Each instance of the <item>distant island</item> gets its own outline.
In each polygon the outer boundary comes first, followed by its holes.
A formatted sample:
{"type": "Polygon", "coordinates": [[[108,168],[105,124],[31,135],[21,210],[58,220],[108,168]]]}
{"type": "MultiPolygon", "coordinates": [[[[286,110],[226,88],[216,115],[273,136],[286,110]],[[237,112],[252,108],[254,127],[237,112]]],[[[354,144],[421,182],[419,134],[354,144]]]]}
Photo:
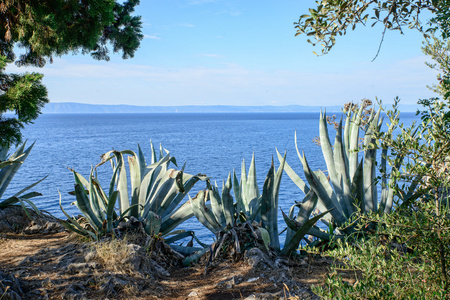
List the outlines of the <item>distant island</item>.
{"type": "MultiPolygon", "coordinates": [[[[69,102],[60,102],[62,103],[53,102],[46,105],[42,110],[43,114],[56,113],[286,113],[309,112],[320,112],[320,110],[325,108],[329,112],[340,112],[343,106],[308,106],[298,105],[276,106],[241,106],[221,105],[199,106],[195,105],[177,106],[145,106],[123,105],[108,105],[88,104],[69,102]]],[[[415,112],[418,106],[416,105],[400,105],[400,112],[415,112]]]]}

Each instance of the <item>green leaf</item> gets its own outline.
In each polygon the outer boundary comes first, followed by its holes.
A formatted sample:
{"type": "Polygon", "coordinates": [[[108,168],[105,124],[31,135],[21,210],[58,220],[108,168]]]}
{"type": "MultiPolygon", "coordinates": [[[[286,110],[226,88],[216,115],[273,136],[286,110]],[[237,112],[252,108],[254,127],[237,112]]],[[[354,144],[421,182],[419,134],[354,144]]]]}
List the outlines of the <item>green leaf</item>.
{"type": "MultiPolygon", "coordinates": [[[[281,252],[282,255],[287,256],[288,256],[299,247],[300,242],[308,232],[314,224],[326,214],[333,210],[329,210],[327,211],[322,213],[314,217],[309,220],[299,228],[297,228],[295,235],[288,241],[285,244],[281,252]]],[[[287,224],[291,221],[283,212],[283,217],[285,220],[287,224]]]]}

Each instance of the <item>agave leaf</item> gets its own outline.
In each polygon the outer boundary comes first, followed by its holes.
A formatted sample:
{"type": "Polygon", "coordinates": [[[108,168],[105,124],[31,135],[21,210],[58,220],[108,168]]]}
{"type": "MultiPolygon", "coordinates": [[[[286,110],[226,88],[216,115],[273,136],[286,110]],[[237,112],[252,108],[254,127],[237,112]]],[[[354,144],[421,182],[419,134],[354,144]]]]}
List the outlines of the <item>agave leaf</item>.
{"type": "Polygon", "coordinates": [[[365,208],[364,199],[364,186],[363,182],[364,178],[363,167],[363,161],[361,158],[361,161],[358,166],[358,170],[357,168],[354,177],[353,175],[352,186],[352,197],[353,195],[352,203],[354,207],[359,207],[363,212],[365,208]]]}
{"type": "MultiPolygon", "coordinates": [[[[305,195],[308,194],[309,190],[309,188],[306,184],[293,170],[286,161],[285,163],[284,168],[284,170],[286,173],[297,186],[302,190],[305,195]]],[[[281,162],[283,158],[283,156],[279,153],[280,152],[276,149],[278,160],[281,162]]]]}
{"type": "Polygon", "coordinates": [[[302,162],[305,175],[310,185],[310,187],[318,197],[320,202],[324,205],[328,212],[330,210],[333,217],[339,225],[344,224],[346,220],[339,206],[339,204],[330,197],[323,184],[321,184],[319,179],[311,170],[308,164],[305,156],[301,157],[301,162],[302,162]],[[333,208],[337,208],[333,210],[333,208]]]}
{"type": "Polygon", "coordinates": [[[5,161],[7,160],[8,150],[9,152],[9,147],[0,147],[0,159],[1,161],[5,161]]]}
{"type": "Polygon", "coordinates": [[[234,212],[233,199],[230,192],[232,187],[231,178],[231,173],[229,173],[226,184],[224,184],[222,191],[222,202],[221,204],[224,217],[226,221],[226,225],[231,226],[233,226],[234,222],[234,212]]]}
{"type": "Polygon", "coordinates": [[[170,204],[171,200],[175,197],[178,192],[178,186],[177,188],[176,178],[179,171],[170,168],[160,180],[157,190],[154,193],[151,199],[149,199],[148,205],[145,206],[143,214],[144,218],[148,213],[149,210],[161,215],[164,214],[165,210],[170,204]]]}
{"type": "Polygon", "coordinates": [[[119,201],[121,214],[123,216],[125,211],[129,211],[130,203],[128,195],[127,173],[122,153],[118,151],[112,151],[115,156],[117,163],[117,168],[119,169],[118,174],[117,189],[119,192],[120,203],[119,201]]]}
{"type": "Polygon", "coordinates": [[[146,203],[155,197],[155,194],[159,191],[160,187],[160,184],[164,183],[166,179],[164,179],[164,177],[168,177],[170,174],[168,169],[168,165],[171,158],[167,156],[160,161],[166,161],[156,166],[150,179],[148,186],[148,190],[146,194],[147,196],[145,203],[146,203]]]}
{"type": "Polygon", "coordinates": [[[381,110],[378,110],[377,114],[375,115],[373,119],[370,123],[365,135],[365,148],[366,146],[364,161],[364,192],[364,212],[377,211],[378,202],[376,182],[375,183],[376,175],[375,163],[376,157],[376,149],[370,149],[371,144],[375,143],[374,135],[378,130],[378,122],[381,110]]]}
{"type": "Polygon", "coordinates": [[[76,184],[75,187],[75,194],[77,199],[75,203],[78,208],[83,214],[85,216],[96,232],[102,227],[102,223],[101,222],[97,217],[92,210],[90,206],[89,200],[85,190],[84,189],[80,184],[76,184]]]}
{"type": "Polygon", "coordinates": [[[349,139],[350,137],[350,122],[351,118],[349,114],[347,114],[346,120],[345,122],[343,140],[344,152],[346,161],[348,161],[348,160],[350,153],[349,151],[350,147],[349,139]]]}
{"type": "Polygon", "coordinates": [[[146,174],[142,180],[140,185],[139,196],[139,203],[144,206],[147,201],[151,198],[150,196],[153,186],[154,178],[156,178],[161,170],[161,168],[159,165],[154,168],[148,168],[146,174]]]}
{"type": "Polygon", "coordinates": [[[255,201],[254,200],[259,198],[260,197],[259,190],[257,183],[256,171],[255,162],[255,154],[253,153],[246,181],[245,182],[242,187],[244,202],[249,210],[251,205],[251,203],[255,201]]]}
{"type": "Polygon", "coordinates": [[[81,235],[86,236],[90,236],[92,239],[97,240],[98,238],[96,234],[85,229],[79,224],[75,218],[69,216],[65,210],[63,208],[61,201],[61,194],[58,190],[59,196],[59,202],[60,208],[65,216],[67,217],[68,221],[68,222],[65,221],[61,222],[64,227],[81,235]]]}
{"type": "Polygon", "coordinates": [[[359,134],[361,122],[361,118],[364,105],[361,105],[360,109],[356,115],[354,115],[354,120],[352,120],[350,135],[349,142],[349,178],[353,178],[355,173],[358,166],[358,156],[359,148],[358,150],[359,134]]]}
{"type": "MultiPolygon", "coordinates": [[[[13,205],[19,202],[19,200],[17,196],[12,196],[4,200],[0,201],[0,208],[4,208],[8,206],[13,205]]],[[[43,195],[37,192],[32,192],[20,197],[23,199],[29,199],[33,197],[40,196],[42,196],[43,195]]]]}
{"type": "Polygon", "coordinates": [[[225,228],[227,224],[226,225],[226,221],[222,205],[222,201],[220,196],[218,192],[217,191],[216,187],[209,185],[207,190],[205,190],[206,196],[209,200],[211,204],[211,208],[214,215],[221,227],[225,228]]]}
{"type": "MultiPolygon", "coordinates": [[[[132,208],[133,210],[133,206],[131,206],[122,213],[124,214],[120,214],[122,215],[115,221],[115,224],[117,224],[121,222],[126,218],[128,218],[127,212],[128,213],[132,208]]],[[[140,204],[135,204],[138,205],[140,204]]]]}
{"type": "Polygon", "coordinates": [[[337,179],[337,175],[336,170],[335,163],[333,155],[333,150],[331,145],[330,138],[328,132],[326,118],[326,113],[321,112],[320,115],[319,123],[320,143],[322,151],[330,177],[332,182],[335,187],[339,187],[337,179]]]}
{"type": "Polygon", "coordinates": [[[14,176],[17,172],[31,151],[35,143],[35,141],[28,149],[24,150],[26,143],[25,141],[9,158],[8,160],[19,162],[17,163],[11,164],[5,167],[0,170],[0,198],[2,197],[7,188],[14,176]]]}
{"type": "Polygon", "coordinates": [[[189,200],[181,206],[176,210],[172,211],[172,213],[166,216],[162,219],[162,222],[160,231],[163,235],[166,234],[172,230],[180,224],[190,218],[194,215],[192,210],[191,201],[189,200]]]}
{"type": "Polygon", "coordinates": [[[118,191],[114,191],[109,198],[106,214],[107,228],[106,227],[107,232],[111,232],[113,228],[113,220],[117,218],[117,216],[114,210],[115,204],[117,200],[119,193],[118,191]]]}
{"type": "Polygon", "coordinates": [[[387,147],[382,148],[381,157],[380,171],[381,175],[381,196],[379,208],[380,211],[384,211],[385,206],[388,193],[387,178],[386,173],[387,163],[387,159],[388,151],[387,147]]]}
{"type": "Polygon", "coordinates": [[[81,212],[85,215],[88,220],[93,226],[95,228],[101,228],[102,224],[101,220],[98,219],[96,215],[92,210],[91,204],[86,192],[82,185],[80,180],[76,172],[74,172],[74,176],[76,184],[75,185],[75,193],[77,201],[76,200],[76,205],[81,212]]]}
{"type": "MultiPolygon", "coordinates": [[[[184,259],[183,262],[183,266],[189,266],[194,262],[198,261],[206,252],[210,250],[209,248],[204,248],[202,249],[197,251],[192,254],[184,259]]],[[[178,247],[173,249],[177,251],[181,249],[179,248],[178,247]]]]}
{"type": "Polygon", "coordinates": [[[375,169],[375,155],[376,153],[374,149],[366,150],[366,154],[364,160],[364,164],[363,168],[364,172],[363,178],[364,196],[364,213],[372,212],[377,210],[377,199],[373,197],[374,195],[374,190],[376,190],[374,173],[375,169]]]}
{"type": "Polygon", "coordinates": [[[141,181],[141,168],[139,162],[136,155],[133,153],[134,155],[128,157],[128,161],[130,172],[131,194],[131,206],[136,205],[130,212],[130,215],[136,217],[134,218],[139,218],[139,206],[137,205],[135,204],[139,204],[139,192],[141,181]]]}
{"type": "Polygon", "coordinates": [[[151,153],[151,164],[153,164],[157,162],[158,160],[157,161],[156,151],[151,140],[150,139],[151,153]]]}
{"type": "Polygon", "coordinates": [[[236,201],[236,209],[238,213],[247,211],[243,202],[241,192],[241,184],[243,183],[240,184],[237,178],[235,170],[233,170],[233,188],[234,194],[236,201]]]}
{"type": "MultiPolygon", "coordinates": [[[[185,237],[192,236],[193,240],[195,240],[201,247],[206,248],[204,247],[209,247],[209,245],[203,243],[196,237],[195,232],[191,230],[187,231],[183,229],[184,230],[178,230],[172,231],[162,236],[173,236],[177,235],[184,236],[185,234],[185,237]]],[[[168,245],[170,243],[168,242],[170,238],[166,238],[165,241],[168,245]]],[[[169,241],[173,242],[172,240],[169,241]]],[[[177,239],[178,241],[178,238],[177,239]]]]}
{"type": "Polygon", "coordinates": [[[341,237],[340,235],[332,234],[324,231],[315,225],[311,227],[307,234],[318,238],[322,240],[328,241],[330,240],[334,237],[341,237]]]}
{"type": "Polygon", "coordinates": [[[178,192],[167,209],[166,210],[162,215],[164,217],[173,212],[173,210],[177,207],[192,188],[196,182],[201,181],[205,181],[209,178],[205,175],[199,174],[194,176],[183,173],[183,188],[184,192],[178,192]]]}
{"type": "Polygon", "coordinates": [[[141,148],[138,142],[138,158],[140,170],[140,176],[141,174],[140,182],[145,176],[147,171],[146,166],[147,166],[146,162],[145,157],[141,148]]]}
{"type": "Polygon", "coordinates": [[[5,161],[1,161],[0,164],[0,169],[1,169],[9,165],[14,164],[19,164],[23,163],[23,162],[12,160],[7,160],[5,161]]]}
{"type": "Polygon", "coordinates": [[[266,229],[269,233],[270,237],[270,244],[273,248],[278,250],[279,248],[278,232],[277,229],[277,218],[273,219],[273,210],[277,209],[274,197],[275,182],[274,165],[272,160],[271,166],[265,180],[261,200],[261,214],[262,228],[266,229]]]}
{"type": "MultiPolygon", "coordinates": [[[[294,221],[298,222],[298,224],[302,225],[309,219],[311,214],[314,210],[316,207],[318,202],[318,198],[316,194],[314,192],[310,191],[305,197],[301,203],[296,204],[291,207],[289,215],[289,219],[293,219],[293,212],[295,207],[298,207],[299,209],[297,216],[294,221]]],[[[296,232],[289,227],[288,228],[286,235],[286,241],[291,239],[292,237],[295,233],[296,232]]]]}
{"type": "MultiPolygon", "coordinates": [[[[384,207],[384,213],[388,214],[391,212],[393,204],[393,200],[395,192],[395,191],[394,187],[396,182],[394,177],[391,177],[389,181],[388,187],[389,187],[387,194],[386,201],[384,207]]],[[[401,154],[398,154],[396,158],[397,163],[394,167],[394,169],[398,170],[404,158],[401,154]]]]}
{"type": "MultiPolygon", "coordinates": [[[[306,222],[299,228],[297,229],[295,234],[290,240],[286,242],[281,252],[283,256],[287,256],[289,255],[299,247],[300,242],[308,232],[314,224],[326,214],[332,210],[328,210],[328,211],[322,213],[316,216],[315,216],[306,222]]],[[[290,219],[285,215],[283,211],[283,217],[285,220],[288,225],[289,220],[288,222],[286,219],[290,219]]]]}
{"type": "Polygon", "coordinates": [[[77,178],[81,184],[82,184],[85,189],[88,189],[89,187],[89,180],[88,180],[85,178],[79,173],[71,169],[70,169],[74,175],[74,177],[76,173],[77,178]]]}
{"type": "Polygon", "coordinates": [[[160,148],[159,159],[162,159],[164,157],[164,153],[163,148],[161,142],[160,144],[160,148]]]}
{"type": "MultiPolygon", "coordinates": [[[[32,220],[32,219],[23,200],[19,197],[11,197],[5,200],[0,203],[0,209],[18,203],[21,205],[24,211],[30,220],[32,220]]],[[[38,209],[39,215],[40,213],[38,209]]]]}
{"type": "Polygon", "coordinates": [[[105,212],[100,209],[101,204],[99,203],[102,201],[94,186],[94,183],[92,179],[93,177],[93,170],[91,170],[91,173],[89,185],[89,205],[92,209],[92,211],[97,219],[102,223],[105,219],[103,213],[105,212]]]}
{"type": "Polygon", "coordinates": [[[205,197],[199,198],[197,202],[196,203],[200,209],[202,213],[209,223],[212,225],[216,232],[223,229],[218,222],[212,212],[211,205],[206,203],[208,199],[208,191],[205,192],[205,197]]]}
{"type": "Polygon", "coordinates": [[[264,245],[267,250],[269,250],[270,241],[271,241],[269,232],[265,229],[261,227],[258,228],[258,229],[261,235],[261,237],[263,241],[264,245]]]}
{"type": "Polygon", "coordinates": [[[145,232],[151,236],[155,236],[155,235],[159,234],[161,227],[162,222],[162,218],[158,215],[153,212],[150,212],[144,221],[145,223],[145,232]]]}
{"type": "Polygon", "coordinates": [[[176,196],[181,193],[185,192],[183,182],[183,171],[175,171],[175,170],[171,173],[171,177],[175,175],[174,180],[172,186],[163,199],[161,203],[161,206],[159,212],[160,215],[165,215],[165,214],[167,210],[171,205],[176,196]]]}
{"type": "Polygon", "coordinates": [[[189,202],[191,205],[193,214],[198,220],[202,224],[213,233],[215,234],[218,230],[214,225],[205,215],[202,208],[203,205],[201,204],[206,196],[204,191],[200,191],[193,199],[189,196],[189,202]]]}
{"type": "Polygon", "coordinates": [[[342,207],[343,211],[347,218],[354,213],[354,209],[351,201],[350,186],[350,179],[348,173],[348,164],[346,160],[345,154],[345,150],[343,146],[342,139],[342,120],[341,118],[336,134],[334,148],[334,154],[333,152],[336,174],[336,178],[332,179],[334,190],[339,203],[342,207]]]}
{"type": "MultiPolygon", "coordinates": [[[[41,213],[37,206],[31,201],[28,198],[22,197],[17,198],[19,199],[24,210],[26,211],[26,206],[22,204],[26,203],[39,215],[41,215],[41,213]]],[[[28,216],[28,213],[27,214],[28,216]]]]}
{"type": "Polygon", "coordinates": [[[264,182],[263,195],[261,198],[261,216],[263,227],[267,229],[271,238],[271,245],[276,249],[280,248],[278,236],[278,211],[279,193],[280,185],[284,167],[286,156],[286,152],[280,163],[280,165],[276,173],[273,172],[275,171],[273,157],[272,160],[272,165],[266,178],[267,186],[264,182]],[[264,196],[266,192],[266,198],[264,196]]]}
{"type": "Polygon", "coordinates": [[[172,234],[172,237],[168,238],[167,238],[164,240],[166,244],[170,244],[174,242],[184,238],[193,236],[194,234],[194,232],[192,231],[188,231],[182,230],[182,232],[174,234],[172,234]]]}
{"type": "Polygon", "coordinates": [[[243,189],[247,186],[247,177],[246,172],[245,159],[242,160],[241,169],[241,190],[242,194],[241,195],[243,199],[242,199],[244,202],[242,203],[246,204],[245,201],[245,196],[243,193],[243,189]]]}
{"type": "Polygon", "coordinates": [[[117,167],[115,167],[114,170],[112,177],[110,181],[109,189],[108,194],[108,199],[110,199],[115,191],[114,187],[117,179],[117,175],[119,171],[119,168],[117,167]]]}

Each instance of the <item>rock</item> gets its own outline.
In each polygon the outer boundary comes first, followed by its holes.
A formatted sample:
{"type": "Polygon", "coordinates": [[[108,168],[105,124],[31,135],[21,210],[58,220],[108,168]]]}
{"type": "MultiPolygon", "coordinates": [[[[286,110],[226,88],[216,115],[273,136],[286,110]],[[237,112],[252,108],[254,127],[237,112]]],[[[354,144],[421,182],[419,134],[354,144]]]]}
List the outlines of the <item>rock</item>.
{"type": "Polygon", "coordinates": [[[198,293],[196,291],[192,291],[188,296],[188,298],[194,297],[198,297],[198,293]]]}
{"type": "Polygon", "coordinates": [[[143,229],[143,225],[142,222],[135,218],[136,217],[131,216],[128,221],[125,222],[123,221],[118,224],[117,229],[119,231],[135,231],[138,229],[143,229]]]}
{"type": "Polygon", "coordinates": [[[64,273],[71,274],[71,275],[79,273],[82,274],[91,274],[93,271],[94,270],[98,268],[100,266],[95,262],[91,262],[87,263],[71,263],[64,272],[64,273]]]}
{"type": "Polygon", "coordinates": [[[275,299],[281,300],[285,300],[283,291],[279,291],[281,292],[273,293],[259,293],[251,295],[244,299],[245,300],[277,300],[275,299]]]}
{"type": "Polygon", "coordinates": [[[217,287],[221,288],[220,287],[228,289],[234,288],[233,287],[242,282],[243,278],[241,275],[236,275],[238,276],[234,276],[230,279],[223,280],[218,283],[217,286],[217,287]]]}
{"type": "Polygon", "coordinates": [[[100,290],[103,291],[103,295],[108,295],[115,294],[120,291],[123,287],[129,283],[125,280],[123,280],[115,276],[111,276],[105,283],[100,286],[100,290]]]}
{"type": "Polygon", "coordinates": [[[267,254],[262,251],[261,249],[257,248],[253,248],[245,252],[245,257],[248,263],[255,269],[260,269],[264,270],[268,269],[272,269],[274,268],[274,264],[267,254]]]}
{"type": "Polygon", "coordinates": [[[0,209],[0,232],[6,232],[10,233],[21,232],[27,234],[60,232],[65,230],[63,226],[60,223],[58,219],[45,212],[41,211],[41,215],[38,214],[29,207],[27,210],[32,219],[30,219],[27,215],[22,207],[14,205],[0,209]]]}
{"type": "Polygon", "coordinates": [[[274,263],[276,268],[279,269],[286,268],[289,264],[289,263],[286,259],[282,258],[277,258],[274,263]]]}
{"type": "Polygon", "coordinates": [[[67,289],[61,296],[62,299],[67,300],[83,300],[87,298],[84,296],[85,292],[84,293],[85,288],[82,285],[78,284],[75,283],[75,284],[70,285],[67,289]]]}

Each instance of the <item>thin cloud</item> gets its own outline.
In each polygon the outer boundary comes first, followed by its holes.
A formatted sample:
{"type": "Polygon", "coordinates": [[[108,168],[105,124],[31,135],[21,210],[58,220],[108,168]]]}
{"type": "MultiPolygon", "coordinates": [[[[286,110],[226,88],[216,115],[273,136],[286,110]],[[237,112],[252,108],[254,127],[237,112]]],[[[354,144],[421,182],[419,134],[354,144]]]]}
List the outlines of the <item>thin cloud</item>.
{"type": "Polygon", "coordinates": [[[195,25],[188,23],[180,23],[182,24],[178,24],[183,27],[187,27],[190,28],[195,27],[195,25]]]}
{"type": "Polygon", "coordinates": [[[155,39],[160,40],[161,38],[155,35],[150,35],[144,34],[144,38],[149,39],[155,39]]]}
{"type": "MultiPolygon", "coordinates": [[[[52,101],[68,101],[75,98],[92,103],[104,103],[115,104],[123,102],[124,98],[129,99],[131,104],[138,105],[162,103],[170,103],[171,105],[198,104],[205,100],[210,105],[224,103],[232,105],[287,105],[292,104],[313,105],[338,105],[351,101],[357,101],[365,97],[372,99],[376,96],[388,103],[397,95],[401,98],[403,104],[415,104],[418,98],[428,98],[433,94],[425,88],[425,83],[433,83],[436,74],[423,64],[424,56],[410,60],[406,60],[383,66],[372,64],[355,64],[336,72],[325,70],[316,71],[308,70],[259,70],[245,68],[237,64],[227,64],[226,66],[213,68],[207,67],[171,68],[140,65],[109,63],[73,64],[61,59],[39,71],[45,74],[44,82],[48,87],[52,101]]],[[[18,68],[13,65],[8,66],[7,72],[13,72],[18,68]]],[[[30,69],[20,69],[20,71],[33,71],[30,69]]]]}

